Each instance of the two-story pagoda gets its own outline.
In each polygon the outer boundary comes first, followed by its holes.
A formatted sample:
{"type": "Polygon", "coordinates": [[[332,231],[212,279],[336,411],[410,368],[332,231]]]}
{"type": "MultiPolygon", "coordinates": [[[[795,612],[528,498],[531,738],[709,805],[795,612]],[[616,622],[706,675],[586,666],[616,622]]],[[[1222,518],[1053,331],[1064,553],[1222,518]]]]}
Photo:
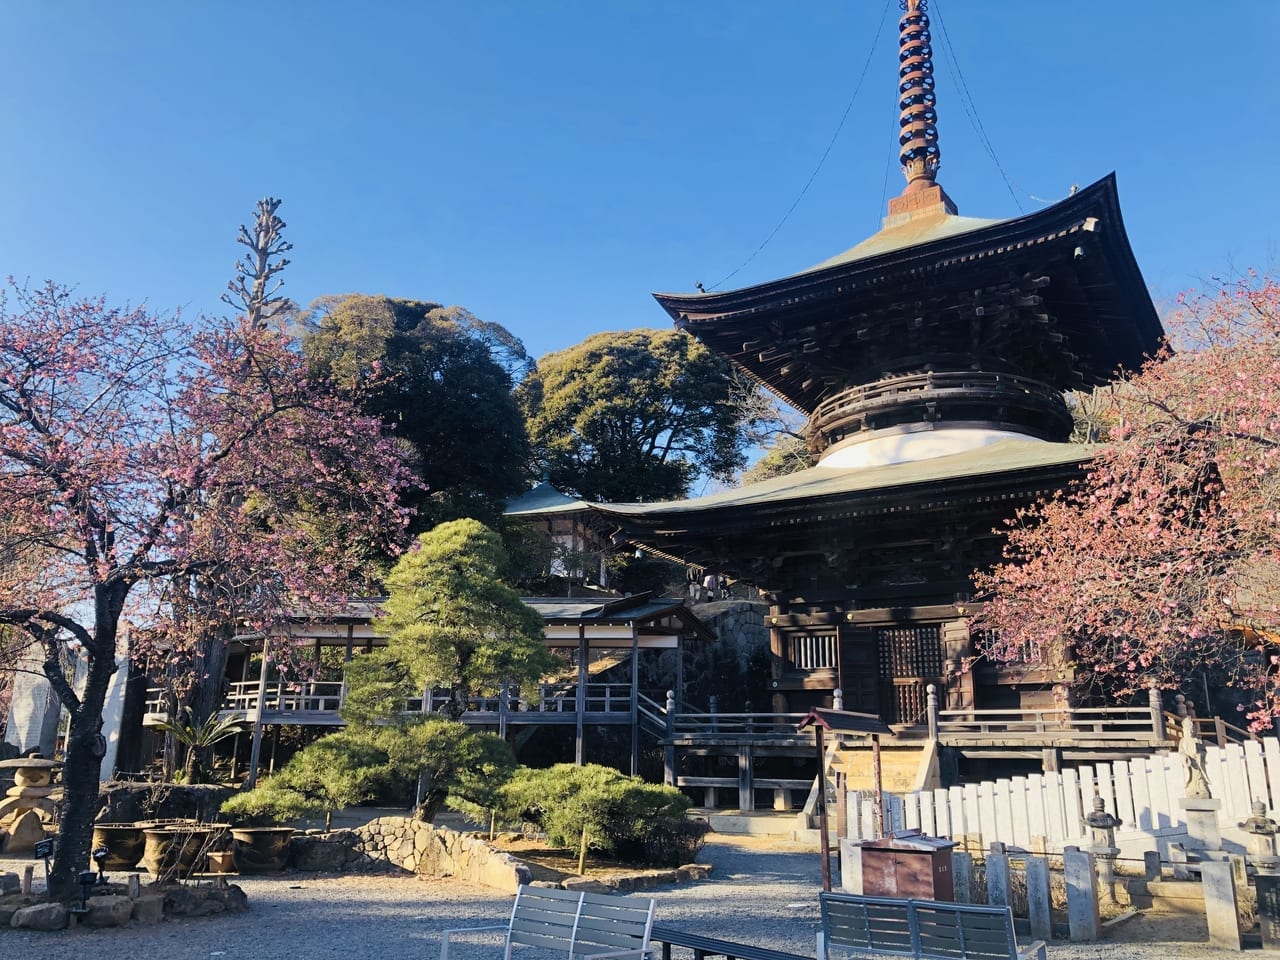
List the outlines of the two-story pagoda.
{"type": "Polygon", "coordinates": [[[939,158],[926,0],[907,0],[900,26],[901,161],[908,186],[890,204],[882,230],[846,251],[790,277],[730,292],[654,295],[678,325],[808,418],[807,441],[819,464],[802,472],[695,500],[645,505],[592,505],[598,519],[616,524],[617,534],[656,553],[751,581],[770,597],[776,709],[795,711],[829,703],[840,688],[845,709],[877,712],[891,723],[916,723],[923,714],[928,683],[946,691],[944,708],[1046,706],[1057,678],[1036,669],[962,668],[972,648],[965,618],[970,606],[971,572],[999,560],[1002,539],[994,531],[1021,506],[1060,489],[1078,474],[1090,448],[1067,442],[1073,423],[1062,393],[1106,383],[1120,368],[1136,369],[1159,345],[1162,329],[1126,237],[1112,175],[1038,212],[1004,221],[963,217],[936,180],[939,158]]]}

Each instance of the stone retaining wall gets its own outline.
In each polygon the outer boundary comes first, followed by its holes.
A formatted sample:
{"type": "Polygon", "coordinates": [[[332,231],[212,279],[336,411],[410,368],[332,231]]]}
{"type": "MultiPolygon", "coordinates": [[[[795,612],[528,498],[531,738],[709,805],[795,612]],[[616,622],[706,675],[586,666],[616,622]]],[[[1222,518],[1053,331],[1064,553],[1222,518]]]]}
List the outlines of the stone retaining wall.
{"type": "Polygon", "coordinates": [[[508,892],[515,892],[518,886],[532,881],[528,867],[509,855],[495,850],[477,838],[405,817],[381,817],[355,829],[323,833],[315,831],[293,837],[291,852],[294,864],[298,870],[371,873],[403,871],[441,877],[455,877],[508,892]]]}

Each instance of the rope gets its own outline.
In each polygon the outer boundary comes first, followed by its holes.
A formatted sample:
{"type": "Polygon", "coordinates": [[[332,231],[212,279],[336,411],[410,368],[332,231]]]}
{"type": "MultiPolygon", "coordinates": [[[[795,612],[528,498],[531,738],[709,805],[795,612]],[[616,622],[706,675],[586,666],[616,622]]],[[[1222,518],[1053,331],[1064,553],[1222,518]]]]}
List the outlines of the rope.
{"type": "Polygon", "coordinates": [[[886,0],[885,8],[852,95],[828,144],[816,166],[793,203],[782,217],[756,249],[735,269],[705,289],[714,291],[745,268],[769,243],[787,221],[803,199],[825,163],[839,136],[866,77],[875,50],[878,44],[889,9],[891,0],[886,0]]]}

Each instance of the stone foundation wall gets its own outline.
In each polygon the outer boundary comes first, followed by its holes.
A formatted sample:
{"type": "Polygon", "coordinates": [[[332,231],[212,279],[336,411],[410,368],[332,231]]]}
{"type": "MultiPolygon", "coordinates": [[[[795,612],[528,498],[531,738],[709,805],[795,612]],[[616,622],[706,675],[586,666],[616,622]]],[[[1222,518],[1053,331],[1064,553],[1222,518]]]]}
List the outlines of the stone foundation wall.
{"type": "Polygon", "coordinates": [[[685,701],[703,709],[707,708],[711,694],[717,696],[721,712],[744,712],[748,701],[756,712],[771,710],[771,692],[769,685],[770,632],[766,622],[769,606],[761,601],[734,600],[695,604],[691,611],[716,633],[719,642],[709,645],[685,642],[685,701]]]}
{"type": "Polygon", "coordinates": [[[291,851],[294,864],[299,870],[373,873],[402,871],[440,877],[455,877],[508,892],[515,892],[519,885],[529,883],[532,879],[529,869],[511,856],[494,850],[477,838],[404,817],[378,818],[359,828],[328,833],[312,832],[294,837],[291,851]]]}

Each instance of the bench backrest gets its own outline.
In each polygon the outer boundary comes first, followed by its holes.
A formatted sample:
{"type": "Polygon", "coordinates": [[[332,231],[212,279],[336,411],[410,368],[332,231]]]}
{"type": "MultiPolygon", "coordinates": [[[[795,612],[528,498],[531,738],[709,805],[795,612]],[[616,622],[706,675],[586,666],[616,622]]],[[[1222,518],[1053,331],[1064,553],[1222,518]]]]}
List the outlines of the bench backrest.
{"type": "Polygon", "coordinates": [[[513,908],[504,956],[510,960],[512,946],[528,946],[564,952],[568,960],[621,951],[648,951],[655,904],[653,899],[625,897],[521,886],[513,908]]]}
{"type": "Polygon", "coordinates": [[[825,892],[820,894],[824,949],[834,946],[842,949],[948,960],[1017,960],[1018,952],[1011,911],[1008,907],[961,904],[923,900],[870,897],[825,892]]]}

